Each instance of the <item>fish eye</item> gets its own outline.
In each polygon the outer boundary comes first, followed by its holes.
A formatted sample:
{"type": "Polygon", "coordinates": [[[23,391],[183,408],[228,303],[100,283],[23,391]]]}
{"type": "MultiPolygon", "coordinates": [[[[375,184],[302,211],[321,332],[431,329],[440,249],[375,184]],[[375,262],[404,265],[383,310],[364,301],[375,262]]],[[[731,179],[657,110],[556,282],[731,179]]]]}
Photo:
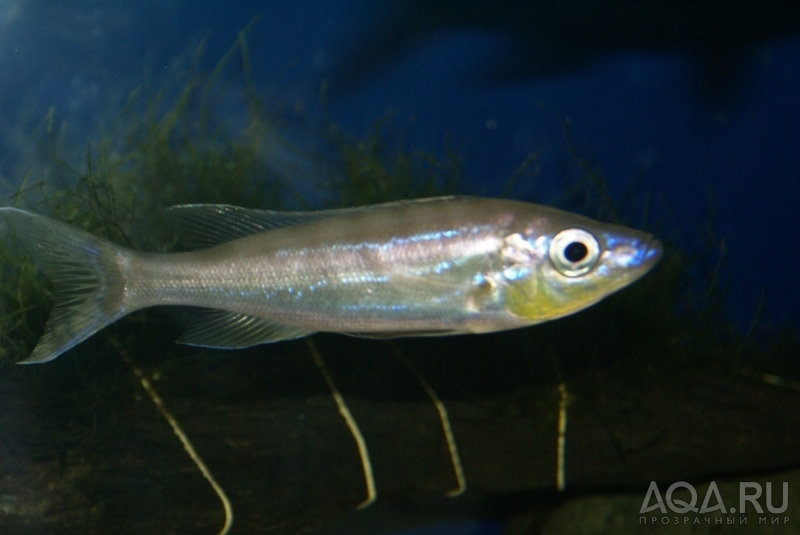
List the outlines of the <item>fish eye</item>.
{"type": "Polygon", "coordinates": [[[555,268],[562,274],[569,277],[577,277],[589,271],[598,261],[600,254],[600,248],[597,239],[590,233],[582,229],[574,228],[564,230],[555,235],[549,246],[549,256],[555,268]]]}

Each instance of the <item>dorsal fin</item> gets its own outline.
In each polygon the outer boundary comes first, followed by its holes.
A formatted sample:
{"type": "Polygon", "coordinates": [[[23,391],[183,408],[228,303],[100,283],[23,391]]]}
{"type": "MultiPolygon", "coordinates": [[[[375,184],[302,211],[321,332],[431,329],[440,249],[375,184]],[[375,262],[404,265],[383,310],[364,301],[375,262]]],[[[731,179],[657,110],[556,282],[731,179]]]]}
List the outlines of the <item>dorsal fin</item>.
{"type": "Polygon", "coordinates": [[[311,211],[278,211],[251,209],[222,204],[197,204],[177,205],[167,209],[169,213],[175,217],[179,226],[179,238],[185,245],[195,248],[209,247],[262,232],[304,224],[328,218],[418,204],[451,200],[455,197],[439,197],[435,198],[414,199],[357,207],[311,211]]]}
{"type": "Polygon", "coordinates": [[[169,213],[177,219],[180,241],[193,247],[209,247],[244,237],[276,229],[303,224],[329,217],[328,211],[289,212],[251,209],[221,204],[192,204],[188,205],[179,205],[168,208],[169,213]]]}

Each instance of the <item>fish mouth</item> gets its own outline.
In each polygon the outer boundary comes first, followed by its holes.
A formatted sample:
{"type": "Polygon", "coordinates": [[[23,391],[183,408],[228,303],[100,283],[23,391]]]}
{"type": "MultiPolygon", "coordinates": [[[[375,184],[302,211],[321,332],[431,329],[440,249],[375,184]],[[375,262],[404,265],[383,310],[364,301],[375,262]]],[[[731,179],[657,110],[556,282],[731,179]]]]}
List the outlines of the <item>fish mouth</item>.
{"type": "Polygon", "coordinates": [[[607,242],[609,260],[614,269],[620,272],[626,272],[631,276],[640,277],[652,269],[659,261],[663,254],[663,243],[649,234],[642,233],[635,236],[607,242]]]}
{"type": "Polygon", "coordinates": [[[648,270],[657,264],[662,257],[664,248],[662,242],[652,237],[648,242],[645,248],[642,259],[642,265],[648,269],[648,270]]]}
{"type": "Polygon", "coordinates": [[[657,239],[653,238],[647,245],[647,250],[644,254],[645,262],[651,262],[654,264],[661,260],[661,257],[664,253],[664,245],[657,239]]]}

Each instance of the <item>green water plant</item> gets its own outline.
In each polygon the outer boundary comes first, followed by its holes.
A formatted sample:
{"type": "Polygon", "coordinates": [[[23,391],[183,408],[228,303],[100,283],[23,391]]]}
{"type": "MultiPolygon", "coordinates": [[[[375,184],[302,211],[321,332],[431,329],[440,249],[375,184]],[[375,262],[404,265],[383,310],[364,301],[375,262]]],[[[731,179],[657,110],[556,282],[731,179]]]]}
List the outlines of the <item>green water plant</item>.
{"type": "MultiPolygon", "coordinates": [[[[461,164],[455,151],[446,143],[443,157],[405,149],[401,135],[388,132],[389,119],[381,119],[362,140],[344,131],[327,118],[313,130],[302,116],[294,117],[296,125],[287,128],[284,110],[276,104],[273,108],[252,81],[247,29],[241,32],[236,42],[209,72],[201,68],[206,43],[202,40],[191,55],[174,66],[175,76],[154,87],[150,81],[132,91],[121,109],[104,122],[97,141],[85,148],[81,166],[68,163],[75,160],[74,153],[65,153],[69,146],[53,108],[45,116],[38,143],[51,171],[45,179],[30,175],[20,182],[5,204],[31,209],[121,244],[146,250],[163,251],[174,247],[176,240],[163,208],[181,203],[218,203],[269,209],[348,206],[452,192],[461,175],[461,164]],[[319,135],[317,143],[299,143],[297,129],[307,137],[319,135]],[[239,97],[234,115],[228,109],[231,93],[239,97]],[[312,199],[311,191],[325,190],[320,199],[312,199]],[[292,165],[303,166],[305,173],[295,174],[292,165]]],[[[39,336],[52,301],[52,289],[12,238],[6,236],[0,243],[0,311],[0,361],[15,362],[28,353],[39,336]]]]}

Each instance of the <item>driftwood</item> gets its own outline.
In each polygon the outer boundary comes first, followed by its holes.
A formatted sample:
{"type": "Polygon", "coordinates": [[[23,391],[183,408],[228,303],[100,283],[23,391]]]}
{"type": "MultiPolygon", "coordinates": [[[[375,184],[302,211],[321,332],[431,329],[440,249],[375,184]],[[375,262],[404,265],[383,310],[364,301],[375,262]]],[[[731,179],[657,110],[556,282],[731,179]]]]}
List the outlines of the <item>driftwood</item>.
{"type": "MultiPolygon", "coordinates": [[[[202,353],[181,347],[168,359],[149,359],[132,348],[131,359],[142,362],[167,405],[232,502],[235,516],[233,533],[371,532],[371,527],[469,517],[507,518],[529,509],[550,507],[560,495],[556,489],[559,374],[569,389],[564,471],[567,492],[646,489],[650,481],[697,480],[711,475],[764,472],[797,465],[800,460],[800,392],[722,373],[669,377],[657,370],[647,375],[655,379],[638,385],[611,369],[573,363],[561,370],[546,357],[535,366],[508,353],[516,341],[489,337],[397,343],[318,337],[320,350],[363,433],[371,458],[378,495],[373,509],[355,510],[367,495],[357,448],[302,341],[238,352],[202,353]],[[393,356],[395,346],[403,350],[443,400],[448,412],[469,490],[462,497],[443,497],[457,485],[452,462],[435,408],[404,364],[393,356]],[[399,520],[392,514],[409,507],[412,513],[399,520]]],[[[81,367],[70,354],[37,370],[8,368],[0,384],[0,533],[217,533],[223,520],[221,504],[127,366],[108,346],[96,341],[94,348],[117,363],[100,371],[81,367]],[[61,377],[71,378],[57,393],[48,389],[61,377]]]]}

